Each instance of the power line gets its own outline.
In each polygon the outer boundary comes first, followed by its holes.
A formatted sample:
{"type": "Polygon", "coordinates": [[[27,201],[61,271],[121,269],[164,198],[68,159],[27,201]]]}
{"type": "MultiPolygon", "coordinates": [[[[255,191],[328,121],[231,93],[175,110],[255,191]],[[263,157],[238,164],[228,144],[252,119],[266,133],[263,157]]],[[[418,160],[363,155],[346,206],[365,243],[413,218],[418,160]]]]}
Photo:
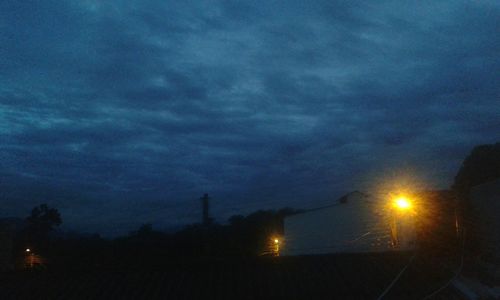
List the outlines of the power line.
{"type": "Polygon", "coordinates": [[[433,292],[423,298],[421,300],[425,300],[429,299],[445,289],[449,286],[451,282],[457,278],[460,274],[462,270],[464,261],[465,245],[464,247],[465,243],[466,232],[464,227],[463,232],[461,255],[461,259],[460,264],[455,273],[444,285],[437,289],[433,292]]]}
{"type": "Polygon", "coordinates": [[[414,259],[416,254],[414,254],[410,259],[406,266],[405,265],[402,269],[393,280],[380,296],[376,299],[379,300],[383,299],[388,292],[392,289],[395,284],[400,278],[407,269],[410,266],[414,259]]]}

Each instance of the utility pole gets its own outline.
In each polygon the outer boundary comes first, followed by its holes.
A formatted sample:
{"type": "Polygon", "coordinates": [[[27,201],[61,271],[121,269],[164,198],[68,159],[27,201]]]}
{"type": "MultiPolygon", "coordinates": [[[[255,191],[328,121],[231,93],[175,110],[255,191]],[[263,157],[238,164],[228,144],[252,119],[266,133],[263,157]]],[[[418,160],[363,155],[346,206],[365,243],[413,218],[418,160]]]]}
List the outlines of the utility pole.
{"type": "Polygon", "coordinates": [[[202,205],[202,224],[205,226],[207,226],[211,223],[211,219],[209,215],[209,201],[210,199],[207,193],[206,193],[200,198],[202,205]]]}
{"type": "Polygon", "coordinates": [[[210,240],[211,242],[210,235],[210,226],[209,226],[212,222],[212,220],[209,215],[209,202],[210,198],[206,192],[200,199],[201,200],[202,210],[202,248],[201,250],[203,254],[208,255],[210,252],[211,247],[210,246],[210,240]]]}

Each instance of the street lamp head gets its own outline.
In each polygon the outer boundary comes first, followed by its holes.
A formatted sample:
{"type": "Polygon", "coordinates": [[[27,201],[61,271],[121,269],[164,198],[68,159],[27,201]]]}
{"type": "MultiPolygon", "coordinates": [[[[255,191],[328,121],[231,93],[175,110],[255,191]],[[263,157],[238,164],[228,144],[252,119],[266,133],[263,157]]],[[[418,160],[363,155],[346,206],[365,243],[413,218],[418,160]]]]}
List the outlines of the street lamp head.
{"type": "Polygon", "coordinates": [[[31,249],[30,248],[26,248],[25,252],[29,253],[30,251],[31,253],[31,249]]]}
{"type": "Polygon", "coordinates": [[[402,196],[396,199],[394,203],[394,206],[400,210],[407,210],[411,208],[412,206],[412,204],[406,197],[402,196]]]}
{"type": "Polygon", "coordinates": [[[279,239],[274,239],[274,243],[277,244],[279,243],[279,239]]]}

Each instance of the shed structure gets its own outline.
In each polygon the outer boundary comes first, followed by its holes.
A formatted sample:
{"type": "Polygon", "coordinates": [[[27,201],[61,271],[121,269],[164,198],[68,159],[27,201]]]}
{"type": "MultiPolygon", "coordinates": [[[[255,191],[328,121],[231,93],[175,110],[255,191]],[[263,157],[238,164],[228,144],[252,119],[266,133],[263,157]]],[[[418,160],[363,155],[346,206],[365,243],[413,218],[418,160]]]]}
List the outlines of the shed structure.
{"type": "Polygon", "coordinates": [[[482,256],[491,262],[493,262],[498,266],[500,266],[500,185],[500,178],[476,186],[471,189],[470,198],[473,208],[473,222],[477,232],[481,249],[483,251],[482,256]]]}

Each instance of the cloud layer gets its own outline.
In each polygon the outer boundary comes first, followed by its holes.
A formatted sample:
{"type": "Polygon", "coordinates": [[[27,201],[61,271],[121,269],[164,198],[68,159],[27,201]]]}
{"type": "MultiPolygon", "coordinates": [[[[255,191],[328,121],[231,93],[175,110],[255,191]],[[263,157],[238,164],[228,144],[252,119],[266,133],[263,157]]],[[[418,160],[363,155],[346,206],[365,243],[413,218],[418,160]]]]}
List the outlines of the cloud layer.
{"type": "Polygon", "coordinates": [[[228,1],[203,3],[184,1],[86,1],[75,2],[45,1],[3,1],[0,6],[0,184],[6,215],[23,215],[36,203],[48,202],[61,208],[68,227],[114,234],[134,227],[143,222],[154,222],[161,227],[195,221],[199,217],[197,197],[207,191],[213,196],[214,215],[221,220],[234,213],[281,206],[309,207],[330,201],[350,190],[366,188],[389,172],[412,172],[432,188],[448,186],[466,153],[476,144],[495,142],[500,138],[499,75],[500,71],[498,25],[500,6],[494,1],[422,1],[412,4],[399,1],[373,2],[327,1],[311,4],[289,1],[235,3],[228,1]]]}

